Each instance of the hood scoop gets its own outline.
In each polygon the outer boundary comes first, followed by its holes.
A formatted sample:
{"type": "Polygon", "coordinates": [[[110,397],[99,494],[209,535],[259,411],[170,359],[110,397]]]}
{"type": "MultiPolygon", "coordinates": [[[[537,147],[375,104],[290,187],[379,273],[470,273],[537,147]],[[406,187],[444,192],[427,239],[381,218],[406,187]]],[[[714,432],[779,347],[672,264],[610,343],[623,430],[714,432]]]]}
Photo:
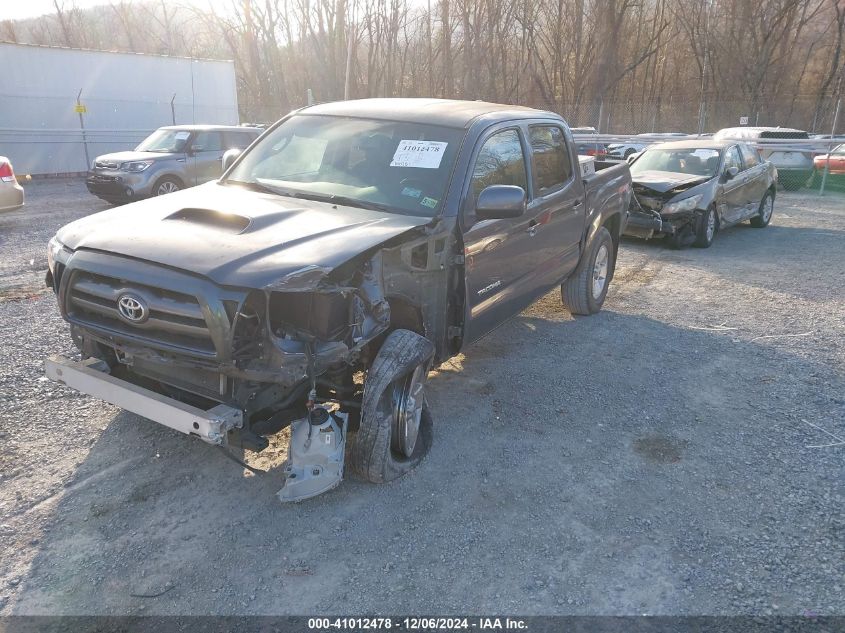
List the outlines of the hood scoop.
{"type": "Polygon", "coordinates": [[[250,218],[235,214],[222,212],[216,210],[197,208],[184,208],[164,218],[165,220],[172,221],[186,222],[194,225],[226,232],[232,234],[238,234],[242,233],[249,227],[251,222],[250,218]]]}

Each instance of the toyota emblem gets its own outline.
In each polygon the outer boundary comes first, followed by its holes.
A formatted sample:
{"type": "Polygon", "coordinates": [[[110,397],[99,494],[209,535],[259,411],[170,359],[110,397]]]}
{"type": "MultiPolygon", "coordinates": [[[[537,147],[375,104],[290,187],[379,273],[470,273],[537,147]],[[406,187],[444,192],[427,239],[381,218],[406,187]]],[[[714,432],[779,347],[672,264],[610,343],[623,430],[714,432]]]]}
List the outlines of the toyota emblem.
{"type": "Polygon", "coordinates": [[[143,322],[148,318],[149,312],[148,307],[140,297],[130,294],[124,294],[119,297],[117,302],[120,315],[129,322],[137,324],[143,322]]]}

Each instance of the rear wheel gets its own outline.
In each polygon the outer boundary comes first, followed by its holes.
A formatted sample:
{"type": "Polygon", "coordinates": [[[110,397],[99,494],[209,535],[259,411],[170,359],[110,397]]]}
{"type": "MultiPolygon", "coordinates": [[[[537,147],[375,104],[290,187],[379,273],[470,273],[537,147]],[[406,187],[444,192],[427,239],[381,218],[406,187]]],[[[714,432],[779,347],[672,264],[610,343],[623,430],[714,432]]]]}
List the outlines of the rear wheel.
{"type": "Polygon", "coordinates": [[[363,478],[374,483],[388,482],[404,475],[420,463],[429,450],[432,442],[432,424],[425,398],[425,382],[429,365],[434,352],[434,346],[428,339],[408,330],[395,330],[386,339],[367,373],[364,385],[360,426],[351,448],[350,467],[363,478]]]}
{"type": "Polygon", "coordinates": [[[609,232],[605,227],[600,227],[592,241],[587,252],[583,256],[575,271],[561,286],[561,296],[563,305],[574,315],[589,315],[598,312],[602,306],[607,294],[609,283],[612,278],[615,264],[615,252],[613,246],[613,241],[609,232]]]}
{"type": "Polygon", "coordinates": [[[711,246],[715,237],[718,227],[718,221],[715,208],[711,206],[699,217],[696,223],[695,240],[693,243],[697,248],[707,248],[711,246]]]}
{"type": "Polygon", "coordinates": [[[758,228],[764,228],[769,224],[773,214],[773,205],[774,199],[771,192],[769,190],[764,197],[761,202],[758,210],[758,214],[750,219],[751,226],[758,228]]]}

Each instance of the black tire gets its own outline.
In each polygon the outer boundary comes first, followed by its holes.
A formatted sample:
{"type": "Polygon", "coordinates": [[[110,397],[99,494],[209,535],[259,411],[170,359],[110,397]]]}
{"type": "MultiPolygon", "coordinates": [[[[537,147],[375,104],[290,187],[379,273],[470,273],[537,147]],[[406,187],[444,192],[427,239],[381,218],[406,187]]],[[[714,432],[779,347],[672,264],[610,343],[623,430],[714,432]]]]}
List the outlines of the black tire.
{"type": "Polygon", "coordinates": [[[605,227],[600,227],[574,272],[561,286],[561,297],[563,305],[574,315],[589,315],[597,313],[601,308],[606,296],[615,266],[615,252],[611,235],[605,227]],[[603,287],[597,297],[594,293],[594,275],[596,271],[596,259],[604,246],[607,258],[607,264],[603,287]]]}
{"type": "Polygon", "coordinates": [[[712,244],[718,230],[718,217],[716,213],[715,207],[711,206],[696,219],[694,246],[700,248],[709,248],[712,244]]]}
{"type": "Polygon", "coordinates": [[[624,158],[627,160],[632,154],[636,153],[636,150],[632,148],[629,148],[625,150],[624,154],[624,158]]]}
{"type": "Polygon", "coordinates": [[[429,451],[432,441],[432,422],[427,403],[423,400],[418,436],[411,455],[407,456],[392,450],[394,412],[392,384],[410,375],[421,365],[426,374],[434,352],[434,345],[427,339],[411,331],[399,329],[394,331],[386,338],[367,373],[364,384],[360,426],[352,443],[349,459],[351,469],[365,480],[374,483],[385,483],[399,478],[417,466],[429,451]]]}
{"type": "Polygon", "coordinates": [[[183,184],[179,179],[172,177],[163,177],[156,182],[152,190],[152,196],[157,196],[164,195],[178,191],[184,188],[183,184]]]}
{"type": "Polygon", "coordinates": [[[774,197],[771,191],[767,191],[767,192],[761,201],[758,210],[758,214],[750,219],[751,226],[757,228],[765,228],[770,222],[773,212],[774,197]]]}

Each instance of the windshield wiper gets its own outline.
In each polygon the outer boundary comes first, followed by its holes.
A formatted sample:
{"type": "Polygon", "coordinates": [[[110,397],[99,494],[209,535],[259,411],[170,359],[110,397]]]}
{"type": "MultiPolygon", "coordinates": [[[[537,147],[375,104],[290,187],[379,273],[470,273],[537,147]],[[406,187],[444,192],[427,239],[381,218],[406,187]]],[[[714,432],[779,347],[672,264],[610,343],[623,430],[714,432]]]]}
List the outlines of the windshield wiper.
{"type": "Polygon", "coordinates": [[[228,183],[245,187],[250,189],[256,191],[294,198],[310,200],[338,205],[355,207],[385,212],[391,212],[392,210],[389,206],[374,202],[333,194],[322,194],[282,188],[278,188],[256,181],[244,181],[228,179],[223,184],[228,183]]]}
{"type": "Polygon", "coordinates": [[[227,179],[223,184],[232,184],[242,186],[251,190],[266,193],[270,193],[276,195],[290,197],[296,197],[296,192],[281,188],[272,187],[272,186],[255,181],[246,181],[227,179]]]}
{"type": "Polygon", "coordinates": [[[382,204],[354,198],[332,194],[322,194],[306,192],[292,192],[292,196],[298,198],[330,203],[345,206],[349,206],[379,211],[388,211],[390,207],[382,204]]]}

